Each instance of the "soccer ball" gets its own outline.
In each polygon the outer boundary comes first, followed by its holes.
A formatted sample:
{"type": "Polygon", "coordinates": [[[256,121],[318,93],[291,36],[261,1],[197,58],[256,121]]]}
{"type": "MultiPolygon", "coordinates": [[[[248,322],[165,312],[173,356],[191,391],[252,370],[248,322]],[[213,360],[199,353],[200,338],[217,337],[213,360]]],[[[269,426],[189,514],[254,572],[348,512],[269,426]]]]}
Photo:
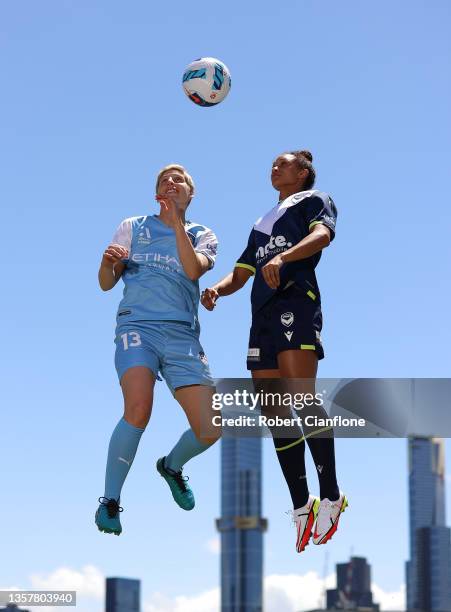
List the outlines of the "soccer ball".
{"type": "Polygon", "coordinates": [[[195,104],[206,107],[214,106],[224,100],[230,90],[231,84],[230,72],[225,64],[216,58],[207,57],[198,59],[189,64],[184,72],[182,81],[183,89],[187,95],[195,104]]]}

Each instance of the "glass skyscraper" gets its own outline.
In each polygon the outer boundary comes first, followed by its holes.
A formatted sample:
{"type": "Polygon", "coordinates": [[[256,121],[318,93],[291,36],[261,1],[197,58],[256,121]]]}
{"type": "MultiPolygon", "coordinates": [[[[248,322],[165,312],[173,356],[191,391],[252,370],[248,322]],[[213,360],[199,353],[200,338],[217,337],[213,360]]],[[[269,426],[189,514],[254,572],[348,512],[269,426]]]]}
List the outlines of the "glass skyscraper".
{"type": "Polygon", "coordinates": [[[121,578],[106,578],[106,612],[140,612],[140,580],[121,578]]]}
{"type": "Polygon", "coordinates": [[[444,440],[437,438],[412,437],[408,441],[409,463],[409,510],[410,558],[406,565],[407,610],[451,611],[451,553],[450,530],[445,524],[445,475],[444,440]]]}
{"type": "Polygon", "coordinates": [[[261,517],[261,437],[245,437],[239,438],[223,437],[221,443],[221,518],[217,520],[217,526],[221,536],[221,612],[263,612],[263,533],[267,525],[266,520],[261,517]]]}

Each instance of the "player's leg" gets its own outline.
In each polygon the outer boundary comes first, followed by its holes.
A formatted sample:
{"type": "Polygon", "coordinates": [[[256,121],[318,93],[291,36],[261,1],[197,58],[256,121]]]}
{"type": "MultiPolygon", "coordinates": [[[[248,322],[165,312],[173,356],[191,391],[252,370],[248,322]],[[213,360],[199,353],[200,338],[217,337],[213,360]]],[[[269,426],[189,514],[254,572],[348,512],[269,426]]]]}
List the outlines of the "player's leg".
{"type": "MultiPolygon", "coordinates": [[[[333,428],[326,429],[312,425],[305,425],[306,416],[316,416],[322,418],[327,418],[327,414],[319,402],[315,402],[310,406],[306,406],[298,413],[304,419],[303,432],[316,467],[319,481],[321,502],[319,506],[317,520],[313,540],[315,544],[325,543],[330,539],[337,528],[340,515],[348,505],[345,495],[339,491],[336,474],[333,428]]],[[[284,385],[291,395],[300,394],[315,397],[316,389],[315,383],[318,361],[317,354],[313,348],[301,350],[286,350],[279,353],[278,358],[279,369],[284,380],[284,385]]]]}
{"type": "MultiPolygon", "coordinates": [[[[325,410],[317,402],[311,406],[306,406],[297,413],[303,418],[303,431],[317,470],[319,481],[321,498],[337,499],[339,494],[335,466],[335,457],[333,432],[331,428],[327,429],[305,425],[305,419],[307,415],[322,417],[327,417],[325,410]]],[[[314,398],[316,391],[315,383],[318,360],[315,350],[290,350],[279,353],[278,359],[281,375],[284,380],[284,385],[293,397],[297,394],[310,395],[314,398]]]]}
{"type": "Polygon", "coordinates": [[[190,427],[182,435],[167,456],[160,458],[157,463],[157,469],[162,477],[166,480],[171,490],[172,495],[177,504],[184,510],[190,510],[194,508],[195,504],[194,494],[187,482],[189,478],[183,474],[183,468],[186,463],[196,456],[206,451],[215,442],[219,439],[221,432],[219,426],[215,427],[213,423],[213,417],[217,416],[217,412],[212,410],[212,396],[215,388],[204,385],[192,385],[179,388],[175,391],[175,397],[186,414],[190,427]]]}
{"type": "MultiPolygon", "coordinates": [[[[322,325],[321,305],[319,295],[311,289],[307,290],[294,284],[279,295],[271,311],[271,335],[277,357],[277,363],[284,386],[293,398],[297,394],[310,394],[315,397],[315,383],[319,358],[323,358],[324,354],[320,336],[322,325]]],[[[338,488],[335,470],[335,458],[333,432],[331,428],[327,430],[309,426],[310,420],[306,425],[305,418],[310,411],[314,415],[328,417],[318,402],[309,407],[307,403],[298,414],[303,420],[303,433],[316,466],[320,485],[320,495],[322,500],[319,506],[314,536],[314,543],[326,542],[331,533],[326,534],[325,540],[319,535],[329,519],[329,528],[331,513],[323,512],[333,506],[333,515],[337,514],[335,504],[339,504],[340,510],[344,499],[338,488]]]]}
{"type": "Polygon", "coordinates": [[[121,380],[121,384],[124,400],[124,415],[117,424],[112,434],[109,445],[105,481],[105,492],[96,515],[96,523],[99,530],[118,535],[122,531],[119,516],[120,508],[119,504],[121,491],[134,459],[142,435],[150,417],[153,399],[153,390],[156,376],[145,366],[137,366],[126,371],[121,380]]]}
{"type": "MultiPolygon", "coordinates": [[[[175,397],[185,413],[190,425],[190,429],[200,446],[205,450],[219,439],[221,435],[221,427],[215,425],[214,418],[218,416],[218,411],[212,408],[213,402],[214,387],[205,385],[194,385],[179,387],[175,392],[175,397]]],[[[192,457],[187,454],[185,460],[181,454],[178,458],[174,448],[168,456],[169,465],[175,469],[178,465],[181,467],[192,457]]],[[[193,456],[199,454],[197,451],[193,456]]]]}
{"type": "MultiPolygon", "coordinates": [[[[292,517],[297,529],[296,540],[296,550],[301,553],[308,544],[317,515],[319,504],[319,499],[309,494],[306,475],[305,458],[305,443],[303,433],[300,427],[296,425],[289,428],[280,428],[276,427],[270,428],[278,460],[290,493],[293,505],[292,517]]],[[[275,394],[283,392],[280,377],[280,371],[276,368],[266,370],[253,370],[252,374],[256,391],[270,397],[275,394]]],[[[262,413],[269,417],[278,415],[283,418],[291,418],[292,414],[290,407],[273,403],[270,407],[262,408],[262,413]]]]}
{"type": "MultiPolygon", "coordinates": [[[[278,460],[289,489],[294,508],[304,506],[309,496],[305,465],[305,444],[301,427],[296,426],[291,428],[270,427],[278,460]]],[[[252,370],[252,375],[256,392],[260,393],[265,397],[270,397],[280,391],[280,386],[273,382],[280,378],[280,373],[278,369],[252,370]]],[[[287,418],[291,417],[290,407],[273,404],[261,408],[262,414],[268,417],[278,416],[287,418]]]]}
{"type": "MultiPolygon", "coordinates": [[[[275,305],[271,304],[254,314],[250,334],[247,367],[251,372],[257,392],[269,393],[280,391],[278,381],[281,375],[277,361],[277,349],[273,336],[272,312],[275,305]]],[[[305,444],[302,430],[298,425],[289,430],[276,427],[270,428],[279,463],[288,486],[292,500],[294,509],[304,506],[307,502],[309,497],[305,466],[305,444]]],[[[292,417],[290,406],[277,405],[269,406],[261,406],[262,413],[269,417],[276,416],[292,417]]]]}
{"type": "Polygon", "coordinates": [[[206,357],[199,341],[199,334],[189,326],[178,323],[165,325],[166,346],[161,372],[171,390],[187,416],[190,428],[184,432],[167,456],[160,458],[157,463],[157,469],[167,482],[171,490],[174,499],[181,508],[189,511],[195,506],[194,496],[187,482],[188,477],[183,475],[183,466],[191,459],[207,450],[221,435],[220,427],[214,427],[213,418],[218,412],[212,410],[212,396],[214,392],[213,382],[206,357]]]}
{"type": "Polygon", "coordinates": [[[121,492],[124,483],[134,459],[140,439],[150,417],[152,406],[154,385],[158,369],[158,359],[152,348],[148,332],[141,328],[124,327],[119,329],[116,338],[116,352],[115,361],[124,399],[124,414],[117,424],[110,439],[106,470],[104,495],[100,500],[100,505],[96,514],[96,523],[99,530],[118,535],[122,532],[119,515],[121,509],[119,505],[121,492]]]}

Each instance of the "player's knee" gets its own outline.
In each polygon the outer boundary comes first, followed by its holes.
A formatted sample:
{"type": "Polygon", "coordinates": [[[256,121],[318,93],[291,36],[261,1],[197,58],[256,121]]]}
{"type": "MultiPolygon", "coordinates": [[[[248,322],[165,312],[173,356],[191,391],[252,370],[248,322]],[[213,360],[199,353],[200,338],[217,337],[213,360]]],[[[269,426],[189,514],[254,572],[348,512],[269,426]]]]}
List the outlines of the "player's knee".
{"type": "Polygon", "coordinates": [[[139,399],[126,404],[124,414],[126,421],[136,427],[142,428],[146,427],[149,421],[151,413],[151,402],[139,399]]]}
{"type": "Polygon", "coordinates": [[[214,431],[204,432],[194,432],[195,436],[199,443],[206,445],[212,445],[220,439],[221,435],[221,431],[218,427],[218,429],[214,431]]]}
{"type": "Polygon", "coordinates": [[[218,441],[220,439],[221,435],[220,432],[219,434],[214,436],[214,437],[209,436],[208,438],[203,438],[203,441],[205,444],[212,445],[218,441]]]}

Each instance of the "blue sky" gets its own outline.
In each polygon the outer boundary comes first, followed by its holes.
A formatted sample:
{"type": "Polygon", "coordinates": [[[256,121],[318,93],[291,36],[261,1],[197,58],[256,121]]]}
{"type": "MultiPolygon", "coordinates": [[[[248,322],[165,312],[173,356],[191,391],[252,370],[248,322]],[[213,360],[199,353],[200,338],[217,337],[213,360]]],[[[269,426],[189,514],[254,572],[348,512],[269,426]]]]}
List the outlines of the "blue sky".
{"type": "MultiPolygon", "coordinates": [[[[184,514],[173,506],[153,466],[185,427],[184,418],[162,383],[158,385],[154,413],[124,491],[124,535],[117,539],[97,533],[92,522],[97,497],[102,494],[105,455],[110,433],[121,413],[121,396],[113,365],[114,313],[122,291],[100,292],[96,277],[101,254],[124,217],[158,211],[153,198],[154,176],[168,162],[181,162],[194,175],[197,191],[189,216],[215,230],[221,243],[216,269],[200,281],[203,288],[227,273],[242,250],[254,220],[277,202],[268,177],[272,160],[280,151],[306,147],[313,152],[319,188],[332,194],[339,211],[337,239],[323,257],[318,273],[323,299],[326,358],[319,369],[321,377],[449,377],[450,328],[446,323],[451,304],[447,267],[450,258],[448,188],[450,166],[450,5],[446,0],[405,2],[309,1],[226,3],[164,3],[49,0],[16,2],[5,0],[0,5],[1,142],[0,155],[0,197],[3,211],[2,384],[2,541],[1,584],[29,587],[32,575],[48,576],[63,566],[78,571],[90,564],[103,574],[140,577],[147,600],[157,591],[169,597],[194,595],[218,586],[218,557],[214,552],[214,519],[219,513],[218,448],[192,462],[188,469],[198,501],[196,512],[184,514]],[[205,55],[220,57],[232,71],[232,91],[218,108],[198,109],[181,92],[181,74],[191,60],[205,55]],[[179,572],[176,560],[190,558],[179,572]]],[[[395,592],[404,580],[403,562],[407,558],[406,447],[405,440],[337,440],[337,457],[341,486],[349,494],[351,507],[329,549],[329,571],[352,552],[369,557],[378,586],[395,592]]],[[[323,573],[324,549],[311,546],[301,557],[292,552],[294,535],[283,512],[291,505],[269,443],[265,442],[264,512],[271,524],[266,537],[266,575],[323,573]]],[[[214,313],[201,312],[202,340],[215,377],[245,377],[245,356],[250,315],[248,286],[241,293],[220,302],[214,313]]],[[[102,607],[95,599],[85,609],[94,612],[102,607]]],[[[450,444],[446,464],[451,475],[450,444]]]]}

